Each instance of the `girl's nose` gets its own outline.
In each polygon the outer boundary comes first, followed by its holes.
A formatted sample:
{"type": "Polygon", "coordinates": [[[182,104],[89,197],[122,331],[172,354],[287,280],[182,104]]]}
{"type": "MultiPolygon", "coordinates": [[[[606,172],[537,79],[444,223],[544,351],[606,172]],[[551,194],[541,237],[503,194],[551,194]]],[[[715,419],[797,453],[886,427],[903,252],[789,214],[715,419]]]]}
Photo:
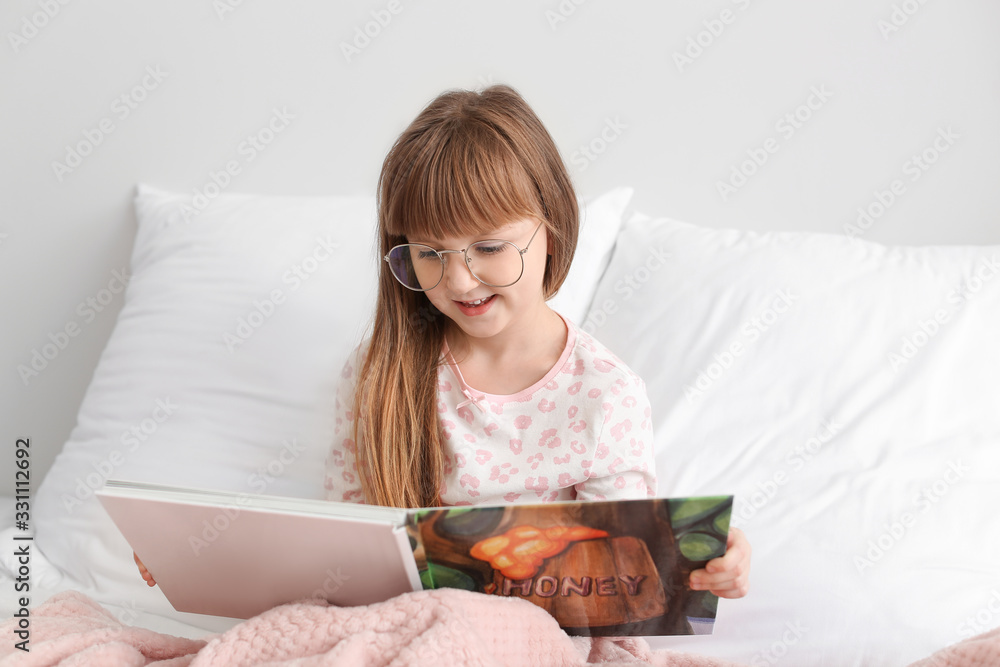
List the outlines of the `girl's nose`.
{"type": "Polygon", "coordinates": [[[444,278],[450,291],[455,294],[463,294],[469,292],[480,284],[466,264],[464,254],[458,253],[450,253],[445,255],[445,273],[444,278]]]}

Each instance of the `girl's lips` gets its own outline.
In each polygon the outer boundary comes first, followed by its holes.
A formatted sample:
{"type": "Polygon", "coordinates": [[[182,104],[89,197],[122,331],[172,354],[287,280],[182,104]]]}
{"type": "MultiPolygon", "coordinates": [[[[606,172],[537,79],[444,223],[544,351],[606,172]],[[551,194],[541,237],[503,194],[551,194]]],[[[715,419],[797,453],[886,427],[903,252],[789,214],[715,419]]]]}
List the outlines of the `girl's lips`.
{"type": "Polygon", "coordinates": [[[483,314],[489,310],[496,297],[495,294],[480,300],[475,300],[471,302],[455,301],[454,302],[462,313],[468,316],[474,316],[483,314]]]}

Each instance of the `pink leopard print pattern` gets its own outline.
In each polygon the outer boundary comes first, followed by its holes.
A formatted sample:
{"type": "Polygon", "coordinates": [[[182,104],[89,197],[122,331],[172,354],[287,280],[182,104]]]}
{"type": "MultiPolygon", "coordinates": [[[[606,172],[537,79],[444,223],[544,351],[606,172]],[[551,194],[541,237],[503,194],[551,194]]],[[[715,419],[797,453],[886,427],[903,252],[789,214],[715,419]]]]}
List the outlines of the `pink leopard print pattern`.
{"type": "MultiPolygon", "coordinates": [[[[517,394],[504,396],[486,394],[468,386],[446,347],[438,375],[438,420],[447,450],[441,495],[442,505],[460,505],[645,498],[656,496],[656,487],[651,412],[643,381],[609,350],[567,320],[567,344],[559,360],[541,380],[517,394]]],[[[348,502],[364,502],[355,459],[355,444],[351,438],[354,416],[349,409],[355,385],[355,376],[363,346],[357,347],[345,364],[335,403],[335,436],[326,464],[327,499],[348,502]]]]}

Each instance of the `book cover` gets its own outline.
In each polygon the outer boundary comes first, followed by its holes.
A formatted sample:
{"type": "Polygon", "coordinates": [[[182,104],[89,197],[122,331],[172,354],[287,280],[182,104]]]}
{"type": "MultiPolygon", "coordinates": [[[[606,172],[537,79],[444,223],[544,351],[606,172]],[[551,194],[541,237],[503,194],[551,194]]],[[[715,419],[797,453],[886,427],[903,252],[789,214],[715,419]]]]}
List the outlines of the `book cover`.
{"type": "Polygon", "coordinates": [[[335,605],[347,607],[377,603],[422,588],[405,528],[407,509],[329,501],[188,488],[110,479],[96,495],[130,547],[154,576],[159,590],[177,611],[245,619],[294,600],[320,597],[335,605]]]}
{"type": "Polygon", "coordinates": [[[692,591],[687,584],[689,573],[725,553],[733,496],[526,504],[493,507],[475,506],[411,510],[407,516],[407,529],[423,588],[454,587],[492,595],[521,597],[547,610],[570,635],[611,636],[710,634],[714,626],[718,597],[707,591],[692,591]]]}

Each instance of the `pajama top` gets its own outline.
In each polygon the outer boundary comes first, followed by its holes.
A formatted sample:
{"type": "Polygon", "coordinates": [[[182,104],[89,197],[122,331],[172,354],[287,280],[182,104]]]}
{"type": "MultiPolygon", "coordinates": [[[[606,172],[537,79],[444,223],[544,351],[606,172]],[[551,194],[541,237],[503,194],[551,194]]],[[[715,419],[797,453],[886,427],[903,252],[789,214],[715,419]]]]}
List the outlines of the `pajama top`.
{"type": "MultiPolygon", "coordinates": [[[[442,432],[445,457],[443,481],[440,490],[443,505],[493,505],[578,500],[627,499],[657,497],[650,407],[643,381],[602,344],[564,318],[568,330],[565,348],[556,364],[537,383],[513,395],[489,395],[467,385],[446,344],[443,350],[443,362],[438,369],[438,425],[442,432]]],[[[363,345],[359,345],[345,363],[335,402],[335,437],[326,462],[326,498],[333,501],[365,502],[358,474],[352,433],[354,417],[351,410],[363,345]]]]}

